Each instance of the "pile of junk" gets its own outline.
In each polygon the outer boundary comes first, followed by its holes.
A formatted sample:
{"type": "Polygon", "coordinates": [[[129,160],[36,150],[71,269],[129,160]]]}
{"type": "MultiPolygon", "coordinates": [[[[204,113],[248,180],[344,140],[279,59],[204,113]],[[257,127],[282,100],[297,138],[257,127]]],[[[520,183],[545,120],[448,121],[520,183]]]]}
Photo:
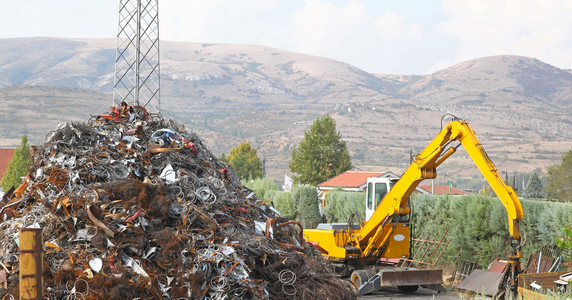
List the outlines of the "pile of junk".
{"type": "Polygon", "coordinates": [[[335,276],[313,246],[304,242],[301,223],[282,218],[269,202],[257,198],[255,192],[243,186],[230,167],[213,156],[196,134],[188,132],[183,125],[148,113],[142,107],[131,107],[123,112],[114,107],[110,114],[93,116],[85,123],[65,123],[48,134],[43,145],[34,147],[32,163],[22,185],[5,193],[0,203],[0,300],[17,298],[19,287],[19,228],[42,228],[44,299],[356,299],[356,293],[350,283],[335,276]]]}

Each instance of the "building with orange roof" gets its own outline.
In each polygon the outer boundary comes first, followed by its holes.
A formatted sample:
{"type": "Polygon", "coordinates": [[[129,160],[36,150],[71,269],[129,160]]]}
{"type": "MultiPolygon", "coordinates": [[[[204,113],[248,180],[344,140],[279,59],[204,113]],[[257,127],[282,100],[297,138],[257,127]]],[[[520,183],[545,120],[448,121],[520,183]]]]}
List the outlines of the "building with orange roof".
{"type": "MultiPolygon", "coordinates": [[[[350,192],[364,192],[367,185],[367,179],[371,177],[386,178],[397,178],[401,177],[391,171],[347,171],[319,184],[318,185],[318,196],[320,200],[320,213],[326,204],[325,199],[328,193],[331,191],[339,189],[350,192]]],[[[447,186],[420,185],[416,187],[415,192],[420,194],[451,195],[470,195],[471,193],[466,191],[447,186]]]]}
{"type": "MultiPolygon", "coordinates": [[[[322,183],[318,184],[318,196],[320,200],[320,212],[326,204],[325,201],[327,194],[331,191],[339,189],[350,192],[364,192],[367,185],[367,179],[371,177],[386,178],[399,178],[400,176],[390,171],[351,171],[351,170],[340,174],[322,183]]],[[[428,194],[430,193],[417,187],[416,192],[424,194],[428,194]]],[[[365,195],[364,200],[365,202],[365,195]]]]}
{"type": "Polygon", "coordinates": [[[389,171],[351,171],[351,170],[342,173],[322,183],[318,184],[318,190],[322,192],[333,190],[340,188],[345,191],[353,191],[357,192],[364,191],[366,186],[367,178],[371,177],[390,178],[398,178],[399,176],[389,171]]]}

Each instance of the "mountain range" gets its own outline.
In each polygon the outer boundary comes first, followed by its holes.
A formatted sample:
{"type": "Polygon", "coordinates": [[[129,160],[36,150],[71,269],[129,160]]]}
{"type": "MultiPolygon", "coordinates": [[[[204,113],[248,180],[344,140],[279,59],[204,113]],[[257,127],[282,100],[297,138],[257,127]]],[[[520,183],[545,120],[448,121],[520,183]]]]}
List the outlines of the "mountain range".
{"type": "MultiPolygon", "coordinates": [[[[345,63],[326,58],[284,51],[264,46],[225,44],[188,43],[161,41],[161,114],[182,123],[197,133],[214,154],[225,153],[242,141],[249,141],[265,159],[268,177],[278,179],[288,172],[288,163],[291,150],[300,142],[304,132],[318,116],[328,113],[332,115],[347,144],[357,169],[402,171],[409,163],[410,153],[419,153],[453,115],[469,122],[489,155],[502,173],[528,173],[536,169],[541,171],[560,161],[561,155],[572,148],[572,72],[529,57],[505,55],[476,58],[430,74],[422,75],[372,74],[345,63]]],[[[115,39],[69,39],[40,37],[34,38],[0,39],[0,125],[0,147],[16,147],[22,134],[28,134],[32,143],[41,143],[48,132],[56,128],[58,123],[70,121],[85,121],[91,116],[107,111],[112,104],[115,51],[115,39]]],[[[462,151],[444,163],[440,172],[442,183],[453,181],[456,185],[476,186],[483,180],[466,153],[462,151]]]]}

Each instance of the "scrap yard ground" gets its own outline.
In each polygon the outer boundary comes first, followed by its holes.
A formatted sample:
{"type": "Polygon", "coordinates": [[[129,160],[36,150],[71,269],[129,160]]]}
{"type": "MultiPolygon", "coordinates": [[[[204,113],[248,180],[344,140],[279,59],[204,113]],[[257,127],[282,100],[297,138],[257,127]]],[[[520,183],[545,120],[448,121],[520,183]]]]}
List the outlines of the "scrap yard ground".
{"type": "Polygon", "coordinates": [[[400,299],[402,300],[415,299],[419,300],[424,299],[454,300],[459,299],[463,299],[455,293],[439,293],[433,290],[422,288],[420,288],[417,292],[408,294],[398,292],[397,288],[386,288],[381,291],[374,293],[370,295],[362,296],[358,299],[368,300],[379,299],[400,299]]]}

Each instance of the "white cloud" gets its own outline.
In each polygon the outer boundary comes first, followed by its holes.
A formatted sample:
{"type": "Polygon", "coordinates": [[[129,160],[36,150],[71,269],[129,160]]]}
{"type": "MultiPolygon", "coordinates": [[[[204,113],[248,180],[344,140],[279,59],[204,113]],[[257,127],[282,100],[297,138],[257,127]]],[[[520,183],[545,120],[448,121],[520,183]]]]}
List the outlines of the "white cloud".
{"type": "Polygon", "coordinates": [[[273,16],[283,4],[277,0],[245,0],[239,1],[211,0],[207,1],[201,0],[175,1],[161,1],[160,6],[161,23],[160,27],[162,38],[168,40],[227,43],[253,43],[259,39],[264,40],[265,33],[275,25],[271,24],[277,21],[273,16]]]}
{"type": "MultiPolygon", "coordinates": [[[[392,8],[388,4],[373,0],[244,0],[237,1],[218,0],[160,0],[160,38],[164,40],[215,43],[230,43],[263,45],[288,50],[328,57],[354,65],[370,72],[397,73],[418,73],[429,68],[432,63],[431,58],[437,55],[439,59],[445,59],[443,51],[426,43],[441,45],[434,37],[435,31],[426,22],[408,14],[408,4],[398,3],[392,8]],[[431,54],[419,55],[420,49],[431,54]]],[[[117,34],[117,19],[119,0],[80,1],[76,0],[28,0],[24,1],[0,0],[0,38],[9,37],[42,36],[112,38],[117,34]]],[[[422,10],[431,9],[432,5],[422,10]]]]}
{"type": "Polygon", "coordinates": [[[390,10],[380,11],[369,11],[363,1],[352,0],[347,2],[344,6],[337,6],[326,0],[306,0],[304,6],[300,7],[290,18],[291,24],[284,31],[292,42],[294,46],[292,50],[300,52],[324,56],[352,64],[367,71],[388,73],[409,72],[419,63],[419,57],[413,57],[409,54],[416,53],[419,46],[427,35],[421,23],[408,21],[405,15],[390,10]]]}
{"type": "Polygon", "coordinates": [[[117,17],[119,5],[119,1],[113,0],[84,1],[70,0],[28,0],[24,1],[0,0],[0,38],[40,36],[112,38],[117,34],[117,17]]]}
{"type": "Polygon", "coordinates": [[[531,0],[443,0],[443,8],[449,19],[437,27],[442,33],[454,36],[460,43],[455,61],[457,62],[477,57],[502,54],[510,54],[534,57],[561,68],[572,68],[572,62],[572,19],[570,15],[572,8],[572,0],[557,0],[551,1],[531,0]]]}
{"type": "Polygon", "coordinates": [[[424,37],[424,35],[422,25],[422,24],[418,22],[416,23],[410,24],[407,29],[408,36],[413,40],[418,42],[422,40],[424,37]]]}
{"type": "MultiPolygon", "coordinates": [[[[349,63],[370,72],[418,74],[442,67],[447,62],[453,63],[487,55],[510,54],[532,56],[561,68],[572,68],[572,17],[572,0],[434,0],[410,1],[341,0],[160,0],[160,39],[198,42],[254,44],[328,57],[349,63]]],[[[118,0],[79,1],[75,0],[0,0],[0,38],[35,36],[81,37],[114,37],[117,32],[118,0]]]]}
{"type": "Polygon", "coordinates": [[[382,16],[374,20],[378,34],[379,38],[383,40],[395,40],[400,38],[403,34],[403,29],[405,21],[405,16],[396,13],[391,11],[388,11],[382,16]]]}

